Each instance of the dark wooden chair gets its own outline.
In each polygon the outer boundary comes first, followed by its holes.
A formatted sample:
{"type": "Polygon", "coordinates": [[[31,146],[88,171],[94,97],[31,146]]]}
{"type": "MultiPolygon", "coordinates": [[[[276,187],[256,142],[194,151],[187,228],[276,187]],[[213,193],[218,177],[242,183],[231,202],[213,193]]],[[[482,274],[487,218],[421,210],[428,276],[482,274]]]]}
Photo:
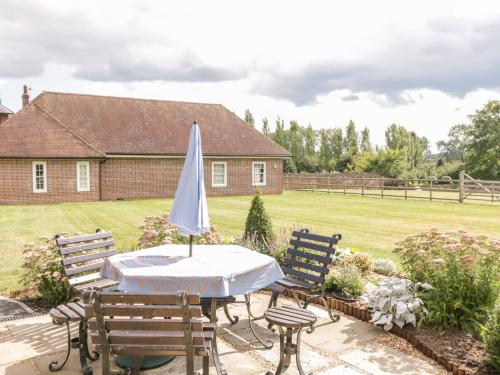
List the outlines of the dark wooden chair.
{"type": "Polygon", "coordinates": [[[329,314],[331,320],[336,321],[340,318],[331,312],[330,299],[325,292],[325,279],[328,274],[330,266],[333,260],[332,256],[335,254],[336,246],[342,237],[340,234],[335,234],[330,237],[310,233],[306,228],[301,230],[293,232],[290,242],[290,247],[284,260],[284,264],[283,271],[286,277],[267,287],[273,292],[268,307],[277,306],[277,301],[280,295],[286,290],[290,291],[295,300],[300,307],[304,309],[308,307],[309,303],[319,297],[329,314]],[[305,302],[301,302],[298,296],[299,291],[307,295],[305,302]]]}
{"type": "Polygon", "coordinates": [[[95,234],[88,234],[69,237],[65,237],[61,235],[56,235],[56,242],[59,247],[61,257],[64,270],[73,291],[79,294],[84,290],[89,289],[105,289],[117,285],[117,281],[102,278],[99,273],[105,258],[116,254],[116,250],[114,247],[115,241],[113,240],[111,232],[105,232],[98,229],[95,234]]]}
{"type": "MultiPolygon", "coordinates": [[[[212,349],[215,331],[212,325],[205,323],[200,319],[202,315],[199,296],[183,293],[177,294],[147,293],[101,292],[93,290],[87,290],[83,295],[85,306],[85,312],[89,319],[89,335],[92,341],[102,353],[102,375],[121,374],[125,372],[112,372],[110,368],[110,355],[125,355],[134,357],[132,375],[138,375],[142,361],[145,356],[162,356],[173,355],[186,357],[186,375],[194,375],[194,356],[203,356],[203,375],[209,375],[209,355],[216,355],[212,349]]],[[[214,363],[218,363],[218,358],[214,358],[214,363]]]]}
{"type": "MultiPolygon", "coordinates": [[[[317,320],[316,316],[311,312],[298,308],[287,306],[281,306],[279,307],[273,307],[265,311],[264,316],[270,325],[275,325],[278,327],[280,336],[280,360],[276,371],[274,375],[281,375],[287,370],[290,364],[292,355],[295,355],[296,359],[297,369],[300,375],[305,375],[304,371],[301,364],[300,354],[301,334],[302,329],[308,327],[308,332],[312,332],[313,326],[317,320]],[[293,344],[293,334],[296,333],[296,339],[293,344]]],[[[267,372],[266,375],[273,375],[272,372],[267,372]]]]}

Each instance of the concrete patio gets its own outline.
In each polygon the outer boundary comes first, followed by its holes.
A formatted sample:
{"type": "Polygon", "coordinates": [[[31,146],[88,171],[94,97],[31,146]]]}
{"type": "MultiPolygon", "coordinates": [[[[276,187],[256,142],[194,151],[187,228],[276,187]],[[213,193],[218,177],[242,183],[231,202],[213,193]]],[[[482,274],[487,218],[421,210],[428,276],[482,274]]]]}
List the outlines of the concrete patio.
{"type": "MultiPolygon", "coordinates": [[[[447,374],[444,369],[412,350],[405,341],[385,333],[381,329],[347,316],[341,315],[341,321],[334,323],[330,321],[326,311],[314,306],[310,308],[319,318],[316,330],[311,334],[304,333],[302,337],[302,362],[306,373],[312,372],[317,375],[357,375],[361,374],[388,375],[418,375],[447,374]]],[[[48,315],[0,323],[0,375],[16,375],[51,374],[47,366],[51,361],[64,358],[66,335],[64,326],[53,325],[48,315]]],[[[248,327],[244,305],[231,305],[230,311],[234,314],[242,316],[241,321],[232,327],[220,312],[219,347],[221,361],[230,375],[263,375],[266,371],[275,369],[279,359],[279,349],[278,335],[268,330],[264,321],[259,321],[257,326],[258,334],[276,343],[272,350],[262,350],[256,345],[248,327]]],[[[180,357],[162,368],[143,372],[148,375],[171,374],[185,374],[184,358],[180,357]]],[[[64,375],[81,375],[77,350],[73,350],[66,366],[59,374],[64,375]]],[[[260,294],[253,296],[253,305],[256,311],[264,311],[268,296],[260,294]]],[[[100,360],[91,363],[95,375],[100,375],[100,360]]],[[[298,374],[292,365],[287,374],[298,374]]],[[[293,303],[280,298],[280,303],[293,303]]],[[[211,374],[215,374],[215,368],[211,368],[211,374]]],[[[76,334],[76,324],[73,328],[76,334]]],[[[201,367],[201,361],[197,364],[201,367]]]]}

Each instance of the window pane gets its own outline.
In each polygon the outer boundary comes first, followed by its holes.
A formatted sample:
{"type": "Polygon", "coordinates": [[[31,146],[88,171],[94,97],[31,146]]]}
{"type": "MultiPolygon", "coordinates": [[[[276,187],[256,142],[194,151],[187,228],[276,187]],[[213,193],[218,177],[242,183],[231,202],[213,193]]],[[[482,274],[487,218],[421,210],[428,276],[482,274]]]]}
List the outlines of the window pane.
{"type": "Polygon", "coordinates": [[[35,184],[36,190],[43,190],[45,189],[44,172],[44,165],[42,164],[36,164],[35,167],[35,184]]]}
{"type": "Polygon", "coordinates": [[[222,163],[214,163],[213,166],[213,184],[216,185],[225,185],[226,181],[225,182],[226,169],[226,165],[222,163]]]}
{"type": "Polygon", "coordinates": [[[80,190],[85,190],[89,189],[89,165],[86,163],[79,163],[78,166],[79,178],[78,182],[78,186],[80,190]]]}

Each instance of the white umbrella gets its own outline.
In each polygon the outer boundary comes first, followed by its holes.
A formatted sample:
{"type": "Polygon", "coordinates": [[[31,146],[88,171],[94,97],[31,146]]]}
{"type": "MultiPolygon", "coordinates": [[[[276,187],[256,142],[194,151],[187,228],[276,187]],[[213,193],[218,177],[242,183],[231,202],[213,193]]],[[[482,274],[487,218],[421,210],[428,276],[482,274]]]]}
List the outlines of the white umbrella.
{"type": "Polygon", "coordinates": [[[204,178],[203,159],[201,143],[201,136],[198,124],[194,122],[191,129],[187,154],[179,182],[170,214],[170,223],[176,226],[180,234],[189,238],[190,243],[189,250],[189,256],[192,257],[192,249],[193,235],[200,235],[209,230],[209,221],[204,182],[204,178]]]}

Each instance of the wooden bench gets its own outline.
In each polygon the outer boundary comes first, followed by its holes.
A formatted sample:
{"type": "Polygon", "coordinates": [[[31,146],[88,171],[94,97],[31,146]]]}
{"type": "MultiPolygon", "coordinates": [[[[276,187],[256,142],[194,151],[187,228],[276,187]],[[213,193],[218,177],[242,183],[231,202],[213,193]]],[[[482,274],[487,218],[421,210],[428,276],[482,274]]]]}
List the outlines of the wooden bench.
{"type": "Polygon", "coordinates": [[[331,320],[337,321],[340,317],[332,313],[330,303],[330,298],[326,296],[325,289],[325,279],[329,272],[336,249],[335,247],[342,238],[341,234],[336,234],[329,237],[310,233],[307,229],[293,232],[284,262],[283,272],[287,276],[268,287],[272,292],[272,296],[268,307],[277,306],[277,301],[280,295],[286,290],[290,291],[298,305],[304,309],[306,309],[310,302],[319,297],[328,312],[331,320]],[[301,302],[298,297],[297,291],[299,291],[307,295],[306,301],[301,302]]]}
{"type": "Polygon", "coordinates": [[[62,264],[66,275],[73,291],[79,294],[84,290],[89,289],[105,289],[117,285],[117,281],[102,278],[99,273],[104,262],[105,258],[116,254],[115,245],[111,232],[107,232],[97,229],[95,234],[90,234],[68,237],[57,235],[56,240],[62,260],[62,264]]]}
{"type": "MultiPolygon", "coordinates": [[[[160,356],[173,355],[186,357],[186,375],[194,375],[194,356],[203,356],[203,375],[209,375],[209,354],[213,357],[215,364],[219,363],[216,352],[212,351],[215,338],[215,330],[213,325],[208,325],[201,320],[202,312],[199,296],[183,294],[103,292],[88,290],[83,295],[91,340],[102,353],[102,375],[117,374],[110,369],[110,355],[126,355],[134,357],[132,373],[138,375],[142,361],[145,356],[160,356]]],[[[223,370],[217,369],[218,374],[226,374],[223,370]]]]}
{"type": "MultiPolygon", "coordinates": [[[[278,327],[280,335],[280,360],[276,371],[274,375],[279,375],[284,373],[290,365],[292,355],[295,355],[298,370],[300,375],[305,374],[302,368],[300,357],[300,348],[301,332],[303,328],[308,327],[311,332],[313,326],[317,320],[316,316],[312,313],[301,308],[285,306],[273,307],[265,311],[264,316],[270,325],[274,325],[278,327]],[[296,333],[296,340],[293,344],[293,334],[296,333]]],[[[271,371],[265,375],[273,375],[271,371]]]]}
{"type": "Polygon", "coordinates": [[[68,360],[72,348],[78,348],[80,353],[80,361],[83,375],[92,375],[92,370],[87,363],[87,358],[93,361],[97,360],[99,357],[99,353],[94,351],[90,354],[87,342],[87,319],[85,315],[84,306],[81,300],[60,305],[51,309],[49,313],[54,323],[60,325],[65,324],[67,331],[67,351],[66,356],[62,364],[60,366],[58,361],[52,361],[49,365],[50,371],[59,371],[64,367],[68,360]],[[78,338],[71,338],[70,323],[73,322],[78,322],[79,326],[78,334],[78,338]]]}

